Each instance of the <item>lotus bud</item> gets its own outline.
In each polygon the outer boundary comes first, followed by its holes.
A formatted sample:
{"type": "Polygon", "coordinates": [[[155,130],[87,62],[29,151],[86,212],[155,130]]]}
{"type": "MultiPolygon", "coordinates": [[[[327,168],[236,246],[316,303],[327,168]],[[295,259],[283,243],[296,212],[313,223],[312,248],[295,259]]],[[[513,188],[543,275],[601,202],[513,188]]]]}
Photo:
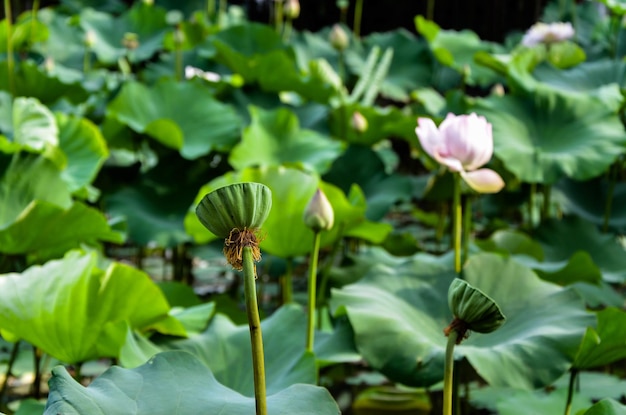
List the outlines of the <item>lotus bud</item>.
{"type": "Polygon", "coordinates": [[[144,4],[148,6],[153,6],[154,4],[154,0],[142,0],[143,4],[144,4]]]}
{"type": "Polygon", "coordinates": [[[85,34],[84,41],[84,45],[88,48],[92,48],[94,45],[96,40],[96,36],[94,32],[92,30],[88,30],[85,34]]]}
{"type": "Polygon", "coordinates": [[[122,44],[126,49],[133,50],[139,47],[139,41],[138,36],[136,33],[126,32],[122,40],[122,44]]]}
{"type": "Polygon", "coordinates": [[[349,44],[349,40],[348,36],[344,30],[339,24],[335,24],[332,28],[329,36],[329,40],[332,46],[337,50],[341,52],[347,48],[349,44]]]}
{"type": "Polygon", "coordinates": [[[457,345],[466,337],[468,329],[479,333],[489,333],[494,331],[500,327],[506,319],[496,302],[481,291],[463,280],[455,278],[451,284],[448,291],[448,304],[454,316],[452,323],[443,331],[447,337],[453,331],[458,331],[457,345]]]}
{"type": "Polygon", "coordinates": [[[304,221],[306,226],[310,228],[315,232],[332,229],[334,222],[334,211],[328,199],[321,189],[317,189],[317,190],[309,202],[304,213],[304,221]]]}
{"type": "Polygon", "coordinates": [[[491,94],[495,95],[500,97],[505,95],[505,90],[502,84],[498,83],[497,83],[492,87],[491,92],[491,94]]]}
{"type": "Polygon", "coordinates": [[[348,9],[349,5],[349,1],[347,0],[337,0],[336,4],[338,8],[342,11],[346,11],[348,9]]]}
{"type": "Polygon", "coordinates": [[[178,25],[182,22],[184,17],[182,12],[179,10],[172,10],[168,11],[165,18],[168,25],[174,26],[178,25]]]}
{"type": "Polygon", "coordinates": [[[258,262],[261,258],[258,235],[260,228],[269,214],[272,204],[271,191],[267,186],[257,183],[238,183],[216,189],[204,196],[196,208],[196,214],[201,223],[216,236],[225,238],[224,254],[229,263],[237,270],[241,270],[243,266],[242,252],[244,246],[251,246],[254,260],[258,262]]]}
{"type": "Polygon", "coordinates": [[[51,57],[46,57],[44,61],[44,67],[47,72],[51,72],[54,70],[55,66],[55,62],[53,58],[51,57]]]}
{"type": "Polygon", "coordinates": [[[288,0],[285,4],[284,9],[285,16],[287,19],[294,20],[298,18],[300,13],[300,4],[298,0],[288,0]]]}
{"type": "Polygon", "coordinates": [[[351,127],[356,131],[359,133],[364,133],[368,128],[368,122],[366,118],[359,112],[355,111],[352,116],[351,121],[351,127]]]}

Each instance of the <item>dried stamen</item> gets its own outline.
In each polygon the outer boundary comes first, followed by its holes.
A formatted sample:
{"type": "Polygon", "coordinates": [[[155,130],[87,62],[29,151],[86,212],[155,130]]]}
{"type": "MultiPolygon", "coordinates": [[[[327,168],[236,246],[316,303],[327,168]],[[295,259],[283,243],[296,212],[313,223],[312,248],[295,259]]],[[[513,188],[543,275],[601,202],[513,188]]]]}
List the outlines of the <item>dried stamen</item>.
{"type": "Polygon", "coordinates": [[[235,270],[243,270],[243,260],[242,256],[244,247],[248,246],[252,248],[252,253],[254,261],[257,262],[261,260],[261,253],[259,247],[258,229],[247,229],[249,228],[239,229],[235,228],[230,231],[229,236],[225,239],[223,252],[228,262],[235,270]]]}
{"type": "Polygon", "coordinates": [[[457,331],[458,335],[456,342],[457,345],[461,343],[465,339],[469,338],[469,328],[467,323],[456,316],[453,320],[443,331],[446,337],[453,331],[457,331]]]}

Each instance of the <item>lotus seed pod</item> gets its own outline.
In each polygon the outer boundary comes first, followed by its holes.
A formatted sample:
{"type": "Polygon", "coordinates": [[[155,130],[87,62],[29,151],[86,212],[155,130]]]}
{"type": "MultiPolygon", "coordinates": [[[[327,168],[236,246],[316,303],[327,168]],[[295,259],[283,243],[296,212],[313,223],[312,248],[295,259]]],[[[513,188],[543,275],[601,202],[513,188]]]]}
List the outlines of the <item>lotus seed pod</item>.
{"type": "Polygon", "coordinates": [[[456,319],[461,320],[467,329],[480,333],[488,333],[496,330],[504,323],[505,317],[496,302],[481,291],[463,280],[456,278],[450,285],[448,293],[448,299],[449,307],[456,319]]]}
{"type": "Polygon", "coordinates": [[[336,50],[341,51],[345,50],[348,46],[349,40],[348,36],[344,30],[339,24],[335,24],[332,28],[329,36],[329,40],[331,44],[336,50]]]}
{"type": "Polygon", "coordinates": [[[229,236],[233,229],[259,229],[266,219],[271,209],[272,202],[270,189],[265,185],[257,183],[238,183],[219,188],[205,195],[196,208],[196,214],[202,224],[216,236],[225,238],[229,236]]]}
{"type": "Polygon", "coordinates": [[[319,188],[317,190],[309,202],[304,213],[304,221],[307,227],[311,228],[316,232],[323,230],[329,230],[333,227],[334,221],[334,212],[332,206],[324,193],[319,188]]]}

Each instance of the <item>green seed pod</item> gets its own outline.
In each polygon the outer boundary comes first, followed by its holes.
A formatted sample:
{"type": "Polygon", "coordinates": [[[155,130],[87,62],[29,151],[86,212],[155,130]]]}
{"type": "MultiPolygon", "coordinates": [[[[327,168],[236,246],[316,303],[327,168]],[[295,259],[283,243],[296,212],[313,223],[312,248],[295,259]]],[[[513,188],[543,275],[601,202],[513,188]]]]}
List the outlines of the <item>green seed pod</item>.
{"type": "Polygon", "coordinates": [[[496,302],[478,289],[463,280],[456,278],[450,285],[448,293],[448,301],[450,309],[455,317],[463,322],[465,327],[470,330],[480,333],[487,333],[492,332],[499,328],[505,321],[505,317],[496,302]]]}
{"type": "Polygon", "coordinates": [[[270,188],[262,184],[249,182],[234,184],[219,188],[205,195],[196,208],[196,214],[201,223],[216,236],[224,238],[228,237],[233,229],[259,229],[266,219],[271,209],[272,201],[270,188]]]}

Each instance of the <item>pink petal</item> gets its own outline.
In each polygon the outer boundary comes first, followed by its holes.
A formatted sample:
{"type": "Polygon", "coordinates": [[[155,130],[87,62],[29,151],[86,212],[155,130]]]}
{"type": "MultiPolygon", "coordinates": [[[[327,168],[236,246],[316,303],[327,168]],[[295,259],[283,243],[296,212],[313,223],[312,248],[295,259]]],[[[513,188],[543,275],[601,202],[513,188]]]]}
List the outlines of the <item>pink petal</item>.
{"type": "Polygon", "coordinates": [[[440,133],[432,119],[428,118],[418,118],[417,122],[418,124],[415,130],[423,150],[432,157],[435,158],[439,148],[442,144],[440,133]]]}
{"type": "Polygon", "coordinates": [[[491,126],[484,117],[473,114],[456,116],[451,114],[441,123],[440,130],[442,139],[445,144],[446,154],[441,154],[442,157],[448,157],[458,159],[466,170],[473,170],[487,163],[491,157],[493,152],[493,140],[491,126]]]}
{"type": "Polygon", "coordinates": [[[505,183],[499,174],[490,169],[485,168],[469,172],[461,172],[461,176],[472,189],[480,193],[497,193],[504,187],[505,183]]]}

